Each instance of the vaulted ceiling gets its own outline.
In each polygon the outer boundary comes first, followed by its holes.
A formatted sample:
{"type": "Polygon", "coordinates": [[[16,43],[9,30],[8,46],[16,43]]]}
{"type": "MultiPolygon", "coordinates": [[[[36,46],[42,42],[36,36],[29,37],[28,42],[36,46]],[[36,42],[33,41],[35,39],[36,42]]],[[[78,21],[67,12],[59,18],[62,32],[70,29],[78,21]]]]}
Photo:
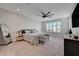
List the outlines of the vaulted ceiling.
{"type": "Polygon", "coordinates": [[[56,19],[61,18],[67,17],[71,15],[76,5],[76,3],[0,3],[0,9],[2,9],[6,11],[10,12],[21,15],[27,18],[28,17],[34,20],[40,21],[44,21],[56,19]],[[46,18],[42,18],[42,14],[41,13],[42,9],[44,12],[48,12],[49,10],[53,13],[54,13],[54,15],[50,17],[46,18]],[[52,11],[53,11],[54,12],[52,12],[52,11]]]}

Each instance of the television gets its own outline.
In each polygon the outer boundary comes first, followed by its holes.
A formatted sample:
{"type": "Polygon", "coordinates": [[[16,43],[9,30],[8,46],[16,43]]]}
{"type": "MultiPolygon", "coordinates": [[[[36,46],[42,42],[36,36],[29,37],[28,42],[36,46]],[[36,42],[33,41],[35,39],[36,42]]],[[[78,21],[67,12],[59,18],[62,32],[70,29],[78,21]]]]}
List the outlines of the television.
{"type": "Polygon", "coordinates": [[[79,27],[79,3],[77,3],[76,8],[75,8],[73,13],[72,14],[72,27],[79,27]]]}

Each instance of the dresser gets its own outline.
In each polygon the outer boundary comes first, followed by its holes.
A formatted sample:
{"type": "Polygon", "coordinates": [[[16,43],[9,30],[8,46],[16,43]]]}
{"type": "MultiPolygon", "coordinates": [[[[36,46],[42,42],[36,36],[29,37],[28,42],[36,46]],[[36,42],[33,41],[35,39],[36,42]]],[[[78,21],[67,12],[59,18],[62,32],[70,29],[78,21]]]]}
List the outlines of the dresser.
{"type": "Polygon", "coordinates": [[[64,40],[64,56],[79,56],[79,39],[76,40],[72,38],[65,37],[64,40]]]}

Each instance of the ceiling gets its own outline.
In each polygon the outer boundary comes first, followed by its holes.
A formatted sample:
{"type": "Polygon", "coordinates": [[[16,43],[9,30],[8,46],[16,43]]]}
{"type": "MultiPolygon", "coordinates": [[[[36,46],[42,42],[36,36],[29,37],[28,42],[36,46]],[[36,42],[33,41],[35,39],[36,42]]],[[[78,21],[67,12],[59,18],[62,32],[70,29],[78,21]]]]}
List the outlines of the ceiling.
{"type": "Polygon", "coordinates": [[[72,13],[76,5],[76,3],[0,3],[0,9],[6,10],[6,11],[10,12],[21,15],[27,18],[28,17],[31,19],[39,21],[44,21],[56,19],[60,18],[64,18],[70,16],[72,13]],[[50,11],[54,11],[51,13],[54,13],[54,15],[48,18],[42,18],[41,10],[42,12],[42,10],[46,11],[46,12],[50,10],[50,11]],[[17,9],[20,9],[18,12],[17,9]]]}

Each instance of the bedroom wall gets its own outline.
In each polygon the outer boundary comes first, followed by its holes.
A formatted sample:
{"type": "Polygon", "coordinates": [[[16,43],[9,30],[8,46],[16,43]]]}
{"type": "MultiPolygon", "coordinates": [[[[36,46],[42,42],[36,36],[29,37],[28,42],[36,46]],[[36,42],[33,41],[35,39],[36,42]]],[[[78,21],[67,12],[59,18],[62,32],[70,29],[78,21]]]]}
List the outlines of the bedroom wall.
{"type": "MultiPolygon", "coordinates": [[[[66,28],[66,29],[70,28],[68,29],[72,29],[72,31],[74,35],[78,35],[79,37],[79,27],[73,28],[72,25],[72,17],[71,15],[68,19],[68,21],[64,21],[64,23],[70,22],[69,23],[67,26],[68,28],[66,28]]],[[[62,30],[65,30],[65,28],[64,26],[64,29],[62,30]]]]}
{"type": "Polygon", "coordinates": [[[71,28],[74,35],[78,35],[79,37],[79,27],[77,27],[73,28],[72,25],[72,17],[70,15],[71,18],[69,20],[69,24],[70,22],[69,27],[71,28]]]}
{"type": "Polygon", "coordinates": [[[7,24],[9,28],[12,35],[13,41],[16,41],[14,40],[15,32],[21,29],[37,29],[40,33],[41,31],[41,23],[37,21],[34,21],[33,19],[26,17],[26,18],[20,15],[15,14],[8,12],[0,10],[0,24],[3,23],[7,24]]]}
{"type": "MultiPolygon", "coordinates": [[[[74,34],[79,36],[79,27],[77,27],[73,28],[72,25],[72,14],[70,15],[69,24],[69,28],[71,28],[73,33],[74,34]]],[[[75,10],[77,4],[76,4],[73,9],[75,9],[73,11],[75,10]]],[[[72,12],[72,13],[73,13],[73,12],[72,12]]]]}
{"type": "MultiPolygon", "coordinates": [[[[67,32],[69,29],[69,23],[70,25],[69,20],[71,18],[67,17],[66,18],[62,18],[53,20],[51,21],[58,21],[56,20],[61,21],[61,33],[56,33],[52,32],[52,34],[55,38],[55,36],[58,37],[56,36],[60,37],[63,37],[63,34],[67,33],[67,32]]],[[[47,32],[46,29],[46,22],[49,22],[47,21],[45,22],[42,22],[42,32],[46,33],[47,32]]]]}

